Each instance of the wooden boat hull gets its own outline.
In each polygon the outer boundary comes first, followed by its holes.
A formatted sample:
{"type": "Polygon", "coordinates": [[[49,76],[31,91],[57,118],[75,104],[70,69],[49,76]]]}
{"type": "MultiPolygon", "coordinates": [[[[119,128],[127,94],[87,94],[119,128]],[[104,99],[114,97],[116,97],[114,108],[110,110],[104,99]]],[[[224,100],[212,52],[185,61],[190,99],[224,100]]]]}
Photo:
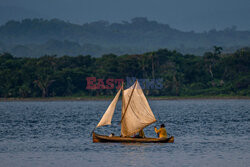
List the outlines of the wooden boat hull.
{"type": "Polygon", "coordinates": [[[168,138],[139,138],[127,137],[123,137],[115,136],[111,137],[97,134],[93,132],[92,137],[93,135],[93,143],[104,142],[127,143],[173,143],[174,141],[174,137],[172,136],[168,138]]]}

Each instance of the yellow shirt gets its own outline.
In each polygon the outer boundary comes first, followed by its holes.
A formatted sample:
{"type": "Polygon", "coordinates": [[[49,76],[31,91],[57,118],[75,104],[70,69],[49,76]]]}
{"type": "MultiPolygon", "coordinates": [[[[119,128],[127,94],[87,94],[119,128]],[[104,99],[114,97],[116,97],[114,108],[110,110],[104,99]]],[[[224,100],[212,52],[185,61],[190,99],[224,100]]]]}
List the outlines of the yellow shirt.
{"type": "Polygon", "coordinates": [[[167,132],[165,128],[160,128],[158,131],[157,128],[154,129],[157,134],[159,133],[159,138],[167,138],[167,132]]]}

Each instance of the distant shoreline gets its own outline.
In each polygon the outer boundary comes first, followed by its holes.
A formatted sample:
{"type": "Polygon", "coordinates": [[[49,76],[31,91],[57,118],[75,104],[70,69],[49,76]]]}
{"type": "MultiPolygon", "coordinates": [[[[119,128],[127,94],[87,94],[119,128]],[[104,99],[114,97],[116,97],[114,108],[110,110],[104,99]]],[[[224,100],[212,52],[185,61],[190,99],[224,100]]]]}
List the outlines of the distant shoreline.
{"type": "MultiPolygon", "coordinates": [[[[39,97],[25,98],[0,98],[0,102],[17,101],[106,101],[111,100],[115,97],[111,96],[88,96],[84,97],[51,97],[43,98],[39,97]]],[[[149,100],[215,100],[220,99],[224,100],[235,99],[250,99],[250,97],[248,96],[178,96],[180,97],[174,96],[150,96],[146,98],[149,100]]]]}

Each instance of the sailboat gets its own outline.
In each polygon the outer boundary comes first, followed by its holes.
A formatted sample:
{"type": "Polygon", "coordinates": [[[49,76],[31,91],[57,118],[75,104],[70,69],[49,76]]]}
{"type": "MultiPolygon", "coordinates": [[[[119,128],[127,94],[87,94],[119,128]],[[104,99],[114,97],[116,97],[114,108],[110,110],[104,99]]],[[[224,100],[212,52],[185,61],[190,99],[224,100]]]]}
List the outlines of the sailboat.
{"type": "Polygon", "coordinates": [[[130,137],[137,133],[144,128],[152,124],[156,121],[155,117],[150,107],[141,87],[137,79],[132,86],[125,90],[123,88],[123,84],[121,87],[106,111],[102,117],[100,121],[92,132],[93,141],[94,143],[101,142],[126,142],[131,143],[135,142],[146,143],[174,143],[174,137],[172,136],[168,138],[140,138],[130,137]],[[121,92],[122,92],[122,104],[121,119],[120,123],[121,127],[121,136],[107,136],[98,134],[93,131],[97,128],[106,125],[111,125],[112,118],[121,92]]]}

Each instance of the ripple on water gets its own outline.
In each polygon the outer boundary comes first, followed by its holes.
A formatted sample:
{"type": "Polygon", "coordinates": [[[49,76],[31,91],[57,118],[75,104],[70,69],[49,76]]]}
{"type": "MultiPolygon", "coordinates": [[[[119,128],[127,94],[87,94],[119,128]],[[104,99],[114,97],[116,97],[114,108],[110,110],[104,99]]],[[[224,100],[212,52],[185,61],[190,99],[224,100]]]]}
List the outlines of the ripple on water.
{"type": "MultiPolygon", "coordinates": [[[[145,136],[156,137],[152,127],[165,122],[168,133],[175,136],[175,144],[129,144],[109,143],[105,144],[99,143],[92,143],[90,133],[96,125],[109,104],[109,101],[66,101],[44,102],[0,102],[0,159],[4,166],[76,166],[119,166],[162,166],[167,163],[170,166],[247,166],[250,162],[249,158],[250,154],[250,129],[249,125],[250,121],[250,100],[176,100],[166,101],[163,100],[159,101],[150,101],[151,107],[158,121],[157,123],[145,129],[145,136]]],[[[113,125],[96,129],[97,133],[106,134],[114,133],[120,135],[119,121],[121,116],[119,112],[121,108],[119,101],[117,110],[112,121],[113,125]]]]}

